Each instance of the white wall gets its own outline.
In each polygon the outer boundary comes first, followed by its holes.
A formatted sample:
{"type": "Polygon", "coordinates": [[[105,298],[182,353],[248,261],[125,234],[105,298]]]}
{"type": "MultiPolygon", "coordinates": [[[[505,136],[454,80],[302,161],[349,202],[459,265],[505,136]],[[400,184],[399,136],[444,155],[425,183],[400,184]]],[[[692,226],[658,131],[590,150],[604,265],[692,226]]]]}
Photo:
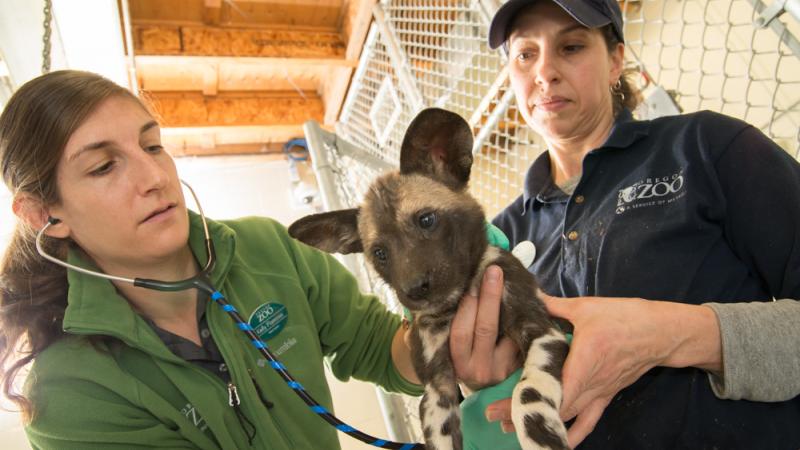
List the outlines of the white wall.
{"type": "MultiPolygon", "coordinates": [[[[0,49],[8,66],[12,82],[17,86],[40,74],[42,62],[43,7],[44,0],[1,0],[0,5],[0,49]]],[[[55,53],[59,54],[58,48],[55,53]]]]}
{"type": "MultiPolygon", "coordinates": [[[[54,18],[51,27],[51,71],[66,68],[91,71],[102,75],[124,86],[129,87],[126,63],[122,39],[122,32],[116,0],[53,0],[52,13],[54,18]]],[[[11,81],[15,88],[41,74],[43,43],[44,0],[0,0],[0,50],[7,64],[11,81]]]]}

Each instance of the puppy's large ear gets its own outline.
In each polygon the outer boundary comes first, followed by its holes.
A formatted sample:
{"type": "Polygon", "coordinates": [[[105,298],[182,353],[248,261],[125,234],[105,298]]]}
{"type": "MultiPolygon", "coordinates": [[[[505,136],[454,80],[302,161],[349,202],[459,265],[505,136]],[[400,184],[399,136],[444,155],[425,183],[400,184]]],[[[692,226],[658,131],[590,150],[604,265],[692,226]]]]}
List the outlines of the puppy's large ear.
{"type": "Polygon", "coordinates": [[[428,176],[442,182],[456,191],[465,188],[468,181],[473,160],[472,153],[473,137],[468,123],[460,116],[452,112],[437,108],[431,108],[421,111],[408,127],[401,147],[400,164],[401,173],[406,174],[417,173],[428,176]]]}
{"type": "Polygon", "coordinates": [[[358,231],[358,209],[347,209],[311,215],[302,218],[293,223],[288,230],[291,236],[307,244],[329,253],[340,253],[345,254],[362,252],[363,248],[358,231]]]}

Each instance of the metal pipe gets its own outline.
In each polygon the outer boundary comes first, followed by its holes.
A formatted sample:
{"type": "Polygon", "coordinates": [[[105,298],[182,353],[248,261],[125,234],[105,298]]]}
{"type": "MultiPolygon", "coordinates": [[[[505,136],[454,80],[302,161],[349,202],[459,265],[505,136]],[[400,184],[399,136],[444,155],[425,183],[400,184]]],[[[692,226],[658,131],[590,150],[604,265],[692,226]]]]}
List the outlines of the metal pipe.
{"type": "Polygon", "coordinates": [[[135,63],[133,39],[131,27],[131,22],[129,4],[128,0],[120,0],[119,4],[122,9],[123,25],[125,40],[125,46],[128,65],[128,72],[130,87],[134,95],[139,96],[139,89],[135,63]]]}
{"type": "Polygon", "coordinates": [[[387,432],[391,440],[402,442],[413,442],[419,439],[411,434],[408,418],[405,414],[399,413],[407,410],[405,405],[398,395],[388,393],[376,386],[376,392],[379,405],[384,417],[384,420],[387,426],[387,432]]]}
{"type": "Polygon", "coordinates": [[[785,12],[787,12],[794,17],[796,21],[800,22],[800,0],[774,0],[772,4],[764,7],[763,11],[759,11],[761,15],[756,20],[756,25],[763,28],[767,26],[772,21],[777,18],[785,12]]]}
{"type": "Polygon", "coordinates": [[[337,139],[337,148],[341,155],[350,157],[356,160],[361,164],[382,173],[396,169],[399,163],[392,164],[377,156],[376,156],[349,142],[341,139],[337,139]]]}
{"type": "Polygon", "coordinates": [[[797,22],[800,22],[800,0],[787,0],[784,6],[785,11],[792,15],[797,22]]]}
{"type": "Polygon", "coordinates": [[[317,122],[312,119],[304,123],[303,128],[311,160],[311,164],[317,178],[317,182],[321,196],[324,210],[328,211],[345,209],[336,192],[335,176],[329,161],[326,148],[325,136],[326,132],[321,128],[317,122]]]}
{"type": "Polygon", "coordinates": [[[773,20],[784,11],[789,12],[800,23],[800,0],[776,0],[778,3],[768,6],[760,0],[749,0],[756,12],[760,15],[756,20],[754,26],[763,28],[769,26],[777,35],[787,47],[789,47],[796,57],[800,58],[800,42],[787,28],[780,20],[773,20]],[[781,6],[781,8],[773,8],[773,6],[781,6]]]}
{"type": "Polygon", "coordinates": [[[514,93],[512,89],[507,89],[497,106],[488,117],[487,121],[481,128],[473,143],[472,154],[477,154],[481,149],[484,143],[488,138],[507,110],[514,97],[514,93]]]}

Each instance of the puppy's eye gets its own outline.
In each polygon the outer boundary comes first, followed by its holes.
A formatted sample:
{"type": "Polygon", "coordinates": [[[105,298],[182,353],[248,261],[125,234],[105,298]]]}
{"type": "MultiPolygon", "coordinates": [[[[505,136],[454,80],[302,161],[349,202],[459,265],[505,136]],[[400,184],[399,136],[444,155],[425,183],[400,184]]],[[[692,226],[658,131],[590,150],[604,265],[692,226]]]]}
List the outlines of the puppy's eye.
{"type": "Polygon", "coordinates": [[[384,248],[380,247],[377,247],[373,248],[372,252],[375,258],[384,263],[387,259],[387,254],[384,248]]]}
{"type": "Polygon", "coordinates": [[[436,223],[437,218],[435,212],[428,212],[422,214],[418,217],[418,221],[419,225],[422,229],[431,229],[436,223]]]}

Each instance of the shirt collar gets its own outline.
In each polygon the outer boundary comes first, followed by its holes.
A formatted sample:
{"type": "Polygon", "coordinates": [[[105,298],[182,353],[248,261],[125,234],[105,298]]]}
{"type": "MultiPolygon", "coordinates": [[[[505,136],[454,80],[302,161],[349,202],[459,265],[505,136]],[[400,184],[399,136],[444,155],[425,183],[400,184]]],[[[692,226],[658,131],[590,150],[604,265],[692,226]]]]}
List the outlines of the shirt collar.
{"type": "Polygon", "coordinates": [[[626,148],[630,146],[635,142],[647,136],[649,133],[651,122],[647,120],[639,121],[634,119],[631,112],[626,107],[618,114],[609,136],[606,141],[599,149],[593,150],[593,152],[599,152],[609,148],[626,148]]]}
{"type": "MultiPolygon", "coordinates": [[[[98,334],[114,336],[131,345],[142,347],[158,348],[160,341],[153,331],[118,292],[110,281],[68,270],[69,289],[68,294],[68,303],[63,322],[63,328],[68,333],[85,335],[98,334]]],[[[212,283],[219,289],[233,261],[235,246],[235,232],[224,224],[208,219],[208,228],[216,251],[217,261],[211,276],[212,283]]],[[[198,215],[189,210],[190,220],[190,247],[201,266],[206,263],[205,240],[202,223],[198,215]]],[[[71,249],[67,259],[72,264],[97,270],[96,266],[86,259],[81,252],[71,249]]]]}
{"type": "MultiPolygon", "coordinates": [[[[550,169],[550,160],[549,151],[546,151],[536,159],[527,172],[524,183],[522,212],[523,216],[527,210],[530,199],[535,197],[537,201],[544,203],[564,201],[570,197],[553,184],[550,169]]],[[[600,153],[613,148],[621,149],[626,148],[649,134],[650,121],[635,121],[631,113],[626,107],[617,116],[609,136],[604,144],[599,148],[591,151],[590,153],[600,153]]]]}

